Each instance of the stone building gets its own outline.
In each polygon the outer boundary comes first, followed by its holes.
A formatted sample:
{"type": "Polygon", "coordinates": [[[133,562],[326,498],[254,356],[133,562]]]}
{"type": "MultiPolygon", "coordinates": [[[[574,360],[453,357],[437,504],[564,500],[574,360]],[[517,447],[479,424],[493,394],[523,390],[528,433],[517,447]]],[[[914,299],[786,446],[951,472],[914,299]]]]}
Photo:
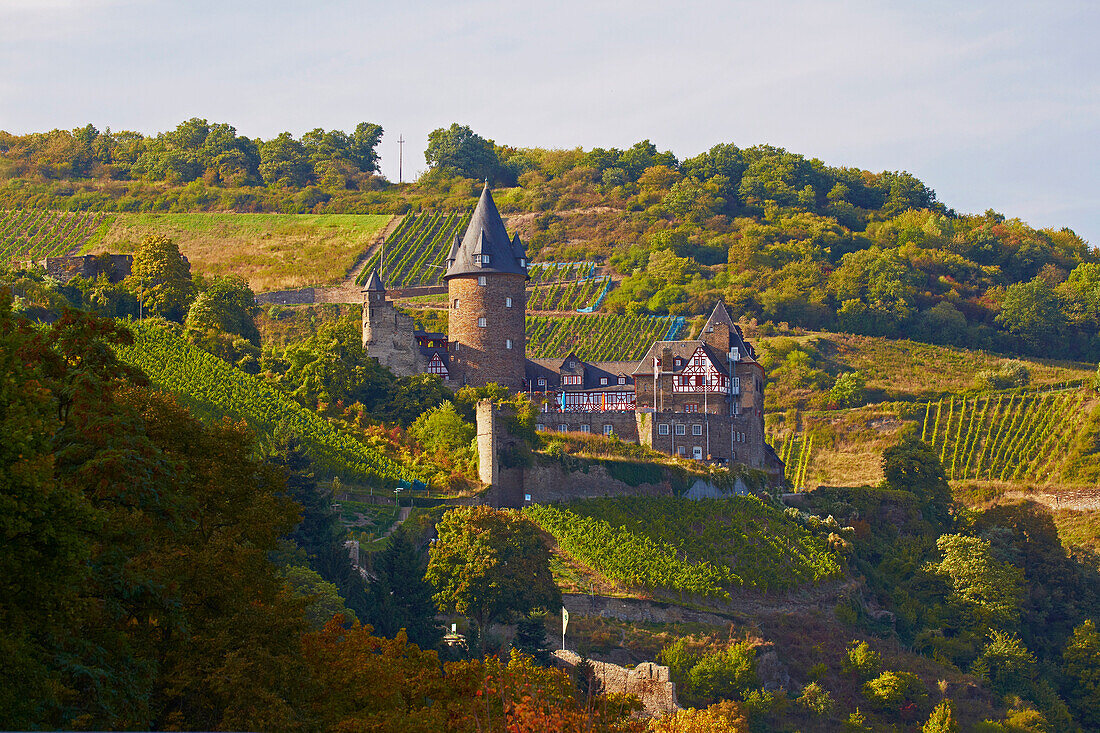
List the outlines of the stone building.
{"type": "Polygon", "coordinates": [[[29,261],[21,264],[26,267],[37,266],[45,270],[47,275],[64,284],[78,276],[93,280],[104,274],[113,283],[121,282],[132,273],[133,255],[125,254],[100,254],[98,255],[89,255],[49,257],[39,261],[29,261]]]}
{"type": "Polygon", "coordinates": [[[513,390],[527,392],[541,407],[539,429],[551,431],[613,434],[669,454],[729,465],[738,464],[767,472],[781,483],[784,465],[764,437],[764,374],[754,351],[721,302],[716,305],[698,339],[655,342],[641,361],[586,362],[573,353],[559,359],[527,359],[525,334],[527,263],[525,248],[517,236],[510,238],[486,185],[463,237],[456,237],[447,259],[448,334],[429,334],[415,329],[412,318],[399,313],[387,299],[381,279],[373,272],[364,291],[363,342],[368,354],[399,375],[424,372],[437,373],[454,389],[466,384],[480,386],[494,382],[513,390]]]}
{"type": "Polygon", "coordinates": [[[417,328],[412,317],[397,310],[386,297],[386,289],[377,271],[372,271],[363,289],[364,298],[362,318],[362,331],[363,347],[367,354],[399,376],[420,373],[435,373],[445,380],[449,380],[448,357],[448,340],[446,334],[427,332],[417,328]]]}

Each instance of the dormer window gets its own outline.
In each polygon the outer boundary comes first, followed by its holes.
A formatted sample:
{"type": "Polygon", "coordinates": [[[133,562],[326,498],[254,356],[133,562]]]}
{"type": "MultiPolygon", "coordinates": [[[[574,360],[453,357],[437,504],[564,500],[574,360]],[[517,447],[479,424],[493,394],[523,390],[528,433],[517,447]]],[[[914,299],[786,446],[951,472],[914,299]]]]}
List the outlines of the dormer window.
{"type": "Polygon", "coordinates": [[[604,377],[600,377],[600,385],[605,387],[608,383],[608,378],[604,377]]]}
{"type": "Polygon", "coordinates": [[[480,257],[480,263],[482,267],[488,266],[490,262],[490,255],[486,254],[482,254],[480,257]]]}
{"type": "Polygon", "coordinates": [[[626,383],[626,377],[622,376],[618,377],[618,384],[621,385],[625,385],[626,383]]]}
{"type": "Polygon", "coordinates": [[[520,266],[526,268],[527,264],[526,263],[526,258],[522,257],[519,260],[520,266]]]}
{"type": "Polygon", "coordinates": [[[680,369],[683,365],[683,359],[676,357],[674,360],[674,368],[676,369],[680,369]]]}

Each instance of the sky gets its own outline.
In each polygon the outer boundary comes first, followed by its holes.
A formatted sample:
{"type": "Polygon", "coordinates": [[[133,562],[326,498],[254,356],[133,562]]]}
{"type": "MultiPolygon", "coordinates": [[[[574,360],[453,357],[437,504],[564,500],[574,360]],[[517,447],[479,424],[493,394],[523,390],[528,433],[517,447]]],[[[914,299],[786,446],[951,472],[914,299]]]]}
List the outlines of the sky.
{"type": "Polygon", "coordinates": [[[962,213],[980,213],[990,208],[1038,227],[1069,228],[1100,247],[1100,4],[1092,0],[921,2],[880,0],[796,2],[559,0],[555,3],[335,0],[0,0],[0,130],[21,133],[85,125],[155,134],[194,116],[234,125],[240,134],[267,139],[285,130],[297,135],[317,127],[350,131],[360,121],[377,122],[387,131],[379,150],[385,176],[398,180],[398,136],[404,137],[403,176],[408,181],[424,169],[427,133],[457,121],[502,145],[551,148],[627,147],[644,138],[684,159],[720,143],[776,145],[835,166],[910,171],[935,190],[940,201],[962,213]]]}

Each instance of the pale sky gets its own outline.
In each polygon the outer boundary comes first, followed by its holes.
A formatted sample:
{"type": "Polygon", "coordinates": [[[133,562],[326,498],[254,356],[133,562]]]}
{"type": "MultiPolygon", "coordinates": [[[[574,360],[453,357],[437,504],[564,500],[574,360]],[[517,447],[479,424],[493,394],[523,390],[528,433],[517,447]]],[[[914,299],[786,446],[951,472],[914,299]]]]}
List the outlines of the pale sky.
{"type": "Polygon", "coordinates": [[[240,134],[268,138],[286,129],[296,135],[317,127],[351,130],[358,121],[378,122],[387,130],[380,149],[385,175],[397,180],[397,135],[405,137],[404,174],[407,181],[424,168],[427,132],[457,121],[502,144],[557,148],[626,147],[645,137],[683,159],[721,142],[777,145],[833,165],[912,172],[936,190],[940,200],[964,214],[992,208],[1040,227],[1069,227],[1100,247],[1100,3],[1086,1],[864,2],[653,2],[561,1],[552,3],[329,0],[0,0],[0,129],[18,133],[93,124],[102,129],[161,132],[193,116],[234,125],[240,134]]]}

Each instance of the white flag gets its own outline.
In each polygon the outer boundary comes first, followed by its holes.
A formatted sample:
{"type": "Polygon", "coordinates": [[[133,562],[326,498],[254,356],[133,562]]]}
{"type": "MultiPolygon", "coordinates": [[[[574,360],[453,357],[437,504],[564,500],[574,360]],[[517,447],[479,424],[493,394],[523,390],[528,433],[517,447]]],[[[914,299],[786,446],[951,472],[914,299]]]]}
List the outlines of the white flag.
{"type": "Polygon", "coordinates": [[[568,625],[569,617],[569,613],[563,605],[562,610],[563,636],[565,632],[568,625]]]}

